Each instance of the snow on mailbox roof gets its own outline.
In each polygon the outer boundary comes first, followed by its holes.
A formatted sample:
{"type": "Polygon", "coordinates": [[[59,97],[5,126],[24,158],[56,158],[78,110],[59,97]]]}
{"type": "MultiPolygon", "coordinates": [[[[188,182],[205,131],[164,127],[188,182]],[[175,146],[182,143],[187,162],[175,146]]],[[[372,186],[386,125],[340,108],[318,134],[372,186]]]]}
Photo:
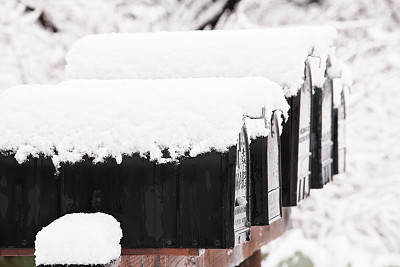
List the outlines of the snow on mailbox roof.
{"type": "Polygon", "coordinates": [[[82,264],[86,265],[95,264],[107,264],[120,257],[121,251],[120,239],[122,238],[122,231],[120,227],[120,223],[112,216],[104,213],[76,213],[74,214],[68,214],[54,221],[37,233],[35,243],[35,257],[36,265],[71,264],[82,264]]]}
{"type": "MultiPolygon", "coordinates": [[[[228,147],[236,144],[238,135],[243,124],[242,115],[260,116],[263,106],[267,116],[271,116],[273,110],[280,109],[286,114],[288,107],[280,86],[264,78],[223,78],[159,80],[76,80],[66,81],[56,85],[27,85],[10,88],[0,93],[0,151],[12,151],[20,164],[30,156],[42,154],[52,157],[55,166],[59,166],[60,162],[78,162],[85,155],[93,157],[95,162],[110,156],[121,162],[122,156],[140,152],[141,156],[149,155],[151,160],[166,161],[162,156],[162,149],[168,149],[173,161],[189,151],[191,157],[210,150],[225,151],[228,147]]],[[[268,131],[252,126],[251,135],[266,135],[268,131]]]]}
{"type": "Polygon", "coordinates": [[[66,77],[72,79],[157,79],[180,78],[223,77],[248,77],[261,76],[277,82],[284,87],[286,96],[295,95],[303,82],[304,70],[304,64],[308,56],[312,55],[321,58],[321,67],[325,68],[325,64],[329,51],[329,47],[333,47],[336,36],[336,29],[326,26],[316,26],[312,27],[292,27],[255,30],[215,31],[165,32],[149,33],[118,33],[91,35],[78,40],[67,55],[66,77]]]}

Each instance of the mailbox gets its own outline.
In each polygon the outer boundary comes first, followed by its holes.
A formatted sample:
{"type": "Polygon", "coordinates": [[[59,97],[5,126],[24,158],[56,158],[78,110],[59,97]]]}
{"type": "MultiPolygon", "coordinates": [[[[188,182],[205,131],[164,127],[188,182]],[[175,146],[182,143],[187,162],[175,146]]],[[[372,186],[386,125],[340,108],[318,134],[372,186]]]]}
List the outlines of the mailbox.
{"type": "Polygon", "coordinates": [[[289,118],[284,125],[281,137],[282,190],[282,200],[283,206],[296,206],[299,201],[309,196],[310,192],[310,185],[311,141],[310,128],[311,130],[311,102],[312,98],[311,75],[308,60],[305,65],[305,81],[302,87],[298,92],[296,96],[291,97],[287,99],[290,106],[289,114],[289,118]]]}
{"type": "MultiPolygon", "coordinates": [[[[333,90],[332,79],[327,78],[322,88],[314,88],[313,100],[312,143],[312,163],[311,184],[312,188],[321,188],[332,179],[333,167],[333,90]]],[[[329,60],[326,67],[330,66],[329,60]]]]}
{"type": "Polygon", "coordinates": [[[346,130],[346,113],[345,96],[343,88],[334,88],[342,85],[337,85],[338,81],[337,79],[333,79],[333,84],[334,90],[341,90],[340,97],[340,105],[334,108],[333,125],[334,129],[333,132],[334,136],[333,140],[334,142],[334,149],[333,154],[334,152],[333,170],[334,174],[343,173],[346,169],[346,134],[345,136],[346,130]]]}
{"type": "Polygon", "coordinates": [[[251,208],[252,225],[268,225],[282,217],[281,181],[280,141],[280,135],[278,121],[276,112],[274,112],[271,119],[268,137],[257,138],[251,142],[250,147],[251,177],[251,186],[252,197],[251,202],[252,210],[251,208]]]}
{"type": "Polygon", "coordinates": [[[0,156],[0,247],[33,247],[36,233],[55,219],[68,213],[83,212],[103,212],[113,215],[120,223],[124,234],[120,244],[125,248],[180,248],[184,247],[203,248],[230,248],[250,240],[249,161],[249,150],[246,130],[244,126],[239,135],[237,145],[230,147],[227,152],[210,151],[193,158],[187,157],[180,159],[178,163],[157,164],[137,155],[125,156],[121,164],[117,164],[115,160],[108,158],[104,162],[95,164],[88,157],[74,164],[63,163],[57,175],[51,161],[42,157],[30,160],[23,164],[18,164],[12,155],[0,156]]]}
{"type": "Polygon", "coordinates": [[[179,176],[180,202],[179,220],[180,230],[178,234],[180,241],[179,247],[222,248],[231,248],[236,245],[244,243],[250,240],[250,189],[251,185],[249,181],[249,150],[247,132],[243,127],[236,147],[231,147],[227,153],[212,152],[193,158],[183,160],[178,170],[179,176]]]}

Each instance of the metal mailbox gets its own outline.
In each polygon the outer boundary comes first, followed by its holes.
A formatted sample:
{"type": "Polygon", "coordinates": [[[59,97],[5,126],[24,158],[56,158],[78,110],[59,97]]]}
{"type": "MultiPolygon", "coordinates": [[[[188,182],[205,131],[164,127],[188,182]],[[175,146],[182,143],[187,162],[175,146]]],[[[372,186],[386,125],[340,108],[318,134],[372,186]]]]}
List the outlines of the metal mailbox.
{"type": "Polygon", "coordinates": [[[337,84],[339,79],[333,79],[333,87],[334,91],[337,90],[341,92],[340,97],[340,105],[336,108],[334,108],[333,121],[333,129],[334,127],[333,133],[334,137],[333,138],[334,145],[333,158],[334,159],[333,164],[333,174],[344,173],[346,170],[346,113],[345,94],[343,88],[334,88],[342,85],[337,84]]]}
{"type": "Polygon", "coordinates": [[[36,233],[55,219],[68,213],[83,212],[103,212],[113,215],[120,223],[124,234],[120,244],[125,248],[180,248],[184,247],[203,248],[231,248],[238,244],[244,243],[250,239],[249,162],[249,150],[246,130],[243,126],[237,145],[230,147],[226,153],[213,151],[191,158],[183,158],[177,163],[158,164],[136,155],[124,158],[120,165],[113,159],[107,159],[103,162],[95,164],[88,157],[75,164],[62,164],[58,176],[51,161],[43,158],[33,159],[23,164],[18,164],[12,155],[0,157],[0,247],[33,247],[36,233]]]}
{"type": "Polygon", "coordinates": [[[305,81],[301,89],[296,96],[291,97],[287,99],[290,106],[289,114],[289,118],[284,125],[281,137],[281,153],[282,175],[282,202],[283,206],[296,206],[299,201],[308,197],[310,193],[311,143],[311,103],[312,99],[311,74],[308,60],[305,65],[305,81]]]}
{"type": "Polygon", "coordinates": [[[250,240],[250,203],[249,150],[247,133],[244,127],[239,136],[238,145],[229,149],[228,153],[221,153],[213,152],[202,155],[197,158],[185,159],[180,164],[180,185],[179,215],[180,225],[180,247],[225,248],[230,248],[250,240]]]}
{"type": "Polygon", "coordinates": [[[251,142],[250,147],[251,177],[251,181],[252,185],[251,189],[252,195],[251,204],[252,210],[251,208],[252,225],[268,225],[282,217],[281,174],[280,145],[280,138],[278,121],[276,112],[274,112],[271,119],[268,137],[257,138],[251,142]]]}
{"type": "MultiPolygon", "coordinates": [[[[314,88],[313,100],[312,145],[312,163],[311,186],[313,188],[321,188],[332,179],[333,167],[333,90],[332,79],[327,78],[322,88],[314,88]]],[[[330,66],[329,59],[326,67],[330,66]]]]}

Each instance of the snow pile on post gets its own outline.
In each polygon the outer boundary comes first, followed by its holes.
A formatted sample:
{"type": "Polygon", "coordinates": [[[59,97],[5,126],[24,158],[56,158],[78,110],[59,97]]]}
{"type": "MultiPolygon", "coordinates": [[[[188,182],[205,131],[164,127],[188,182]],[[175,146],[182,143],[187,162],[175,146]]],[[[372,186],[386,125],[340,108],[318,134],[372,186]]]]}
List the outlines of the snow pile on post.
{"type": "MultiPolygon", "coordinates": [[[[213,149],[223,152],[237,143],[237,138],[243,124],[243,115],[259,117],[264,107],[267,120],[275,110],[280,110],[286,115],[289,107],[279,85],[264,78],[210,78],[204,79],[150,80],[73,80],[54,85],[28,85],[9,88],[0,95],[0,151],[14,153],[18,162],[22,163],[30,156],[37,157],[41,155],[52,157],[54,165],[58,167],[61,162],[79,162],[86,154],[98,163],[109,157],[114,157],[119,164],[123,156],[138,153],[142,156],[161,163],[176,160],[188,154],[193,157],[213,149]],[[167,148],[171,158],[165,159],[162,152],[167,148]]],[[[258,120],[258,127],[251,126],[250,136],[264,136],[268,134],[262,120],[258,120]]]]}
{"type": "Polygon", "coordinates": [[[77,41],[72,47],[67,56],[66,76],[70,79],[159,79],[182,78],[221,77],[250,77],[261,76],[272,80],[284,87],[286,96],[296,95],[304,80],[305,62],[310,55],[319,59],[322,77],[315,80],[323,81],[326,65],[326,60],[336,38],[336,29],[326,26],[317,27],[292,27],[275,29],[224,31],[161,32],[155,33],[123,34],[109,34],[91,35],[77,41]]]}
{"type": "Polygon", "coordinates": [[[119,223],[115,218],[110,215],[102,213],[94,213],[90,214],[80,213],[68,214],[54,221],[36,234],[35,247],[36,265],[45,264],[43,265],[64,264],[82,264],[86,265],[93,264],[106,264],[120,257],[121,251],[120,240],[122,237],[122,231],[119,223]]]}

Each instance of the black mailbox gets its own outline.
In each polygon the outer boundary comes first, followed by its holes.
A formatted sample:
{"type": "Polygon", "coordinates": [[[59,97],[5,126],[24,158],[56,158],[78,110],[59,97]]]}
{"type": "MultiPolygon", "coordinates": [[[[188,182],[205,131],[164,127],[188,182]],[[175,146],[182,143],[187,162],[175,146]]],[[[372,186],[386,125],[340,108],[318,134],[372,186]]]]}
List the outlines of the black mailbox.
{"type": "Polygon", "coordinates": [[[311,140],[310,130],[311,128],[311,103],[312,99],[311,74],[308,60],[305,64],[305,81],[302,87],[298,92],[296,96],[291,97],[287,99],[290,106],[289,114],[289,118],[284,125],[281,137],[281,153],[282,175],[282,200],[283,206],[296,206],[299,201],[309,196],[310,192],[310,188],[311,140]]]}
{"type": "Polygon", "coordinates": [[[47,159],[36,159],[30,158],[27,162],[20,164],[15,160],[14,155],[7,153],[0,154],[0,247],[14,247],[18,248],[33,247],[36,233],[43,227],[47,225],[57,218],[57,179],[53,176],[49,178],[44,176],[54,174],[54,167],[51,161],[47,159]]]}
{"type": "MultiPolygon", "coordinates": [[[[311,188],[321,188],[332,179],[333,167],[333,90],[332,79],[327,78],[322,88],[314,87],[313,102],[313,110],[312,133],[312,161],[311,184],[311,188]]],[[[331,65],[328,59],[327,68],[331,65]]]]}
{"type": "Polygon", "coordinates": [[[334,130],[333,131],[334,138],[333,139],[334,145],[334,149],[333,153],[334,157],[333,166],[333,173],[337,174],[345,172],[346,168],[346,140],[345,136],[346,128],[346,115],[345,94],[343,88],[334,88],[339,85],[336,85],[337,79],[333,79],[333,83],[334,91],[336,90],[340,91],[340,105],[336,108],[334,108],[333,123],[334,130]]]}
{"type": "Polygon", "coordinates": [[[85,158],[80,162],[73,164],[62,164],[59,174],[55,176],[55,170],[51,161],[43,158],[31,159],[26,163],[18,164],[12,155],[0,157],[0,247],[33,247],[36,233],[55,219],[67,213],[84,212],[103,212],[113,215],[120,223],[123,231],[122,248],[161,248],[165,247],[176,248],[188,247],[199,248],[231,248],[238,244],[244,243],[250,239],[249,162],[249,150],[246,130],[243,126],[237,145],[230,147],[226,153],[213,151],[191,158],[183,158],[177,163],[158,164],[136,155],[124,158],[120,165],[113,159],[106,159],[103,163],[93,164],[89,158],[85,158]]]}
{"type": "Polygon", "coordinates": [[[251,177],[251,197],[251,208],[252,225],[268,225],[273,222],[282,217],[281,181],[280,139],[279,128],[276,112],[274,112],[271,119],[269,133],[268,137],[261,137],[257,138],[251,142],[250,147],[251,177]]]}

